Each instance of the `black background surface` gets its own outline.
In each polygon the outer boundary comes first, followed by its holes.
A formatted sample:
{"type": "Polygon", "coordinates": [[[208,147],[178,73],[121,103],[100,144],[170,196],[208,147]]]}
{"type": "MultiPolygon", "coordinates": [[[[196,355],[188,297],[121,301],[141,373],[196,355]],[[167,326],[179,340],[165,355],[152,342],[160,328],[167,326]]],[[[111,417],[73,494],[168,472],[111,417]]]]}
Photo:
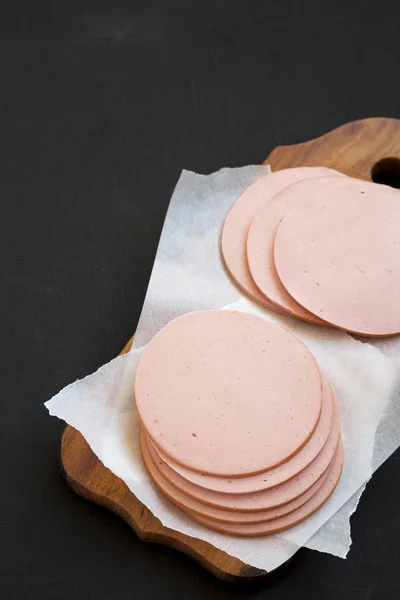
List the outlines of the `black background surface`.
{"type": "Polygon", "coordinates": [[[72,494],[59,477],[56,463],[63,423],[49,417],[42,403],[69,382],[91,372],[116,355],[136,328],[169,198],[182,168],[208,173],[222,167],[261,162],[276,145],[307,141],[347,121],[368,116],[400,117],[399,48],[399,3],[348,2],[343,7],[331,2],[216,1],[38,2],[0,4],[0,139],[1,259],[0,496],[0,599],[12,599],[211,599],[268,598],[382,600],[400,598],[399,452],[390,459],[373,477],[352,520],[353,545],[347,561],[305,550],[298,554],[285,574],[271,586],[238,586],[218,581],[194,563],[173,550],[142,543],[120,519],[72,494]]]}

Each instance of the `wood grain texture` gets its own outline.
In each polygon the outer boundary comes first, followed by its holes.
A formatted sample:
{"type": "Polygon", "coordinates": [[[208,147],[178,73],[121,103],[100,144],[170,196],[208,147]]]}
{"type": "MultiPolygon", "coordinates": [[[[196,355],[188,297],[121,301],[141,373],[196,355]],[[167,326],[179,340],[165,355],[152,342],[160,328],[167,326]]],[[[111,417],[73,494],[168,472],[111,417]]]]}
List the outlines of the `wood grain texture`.
{"type": "Polygon", "coordinates": [[[400,158],[400,120],[384,118],[369,118],[348,123],[316,139],[300,144],[276,147],[263,163],[271,165],[272,170],[303,166],[324,166],[338,170],[350,176],[370,181],[372,168],[379,161],[387,157],[400,158]]]}
{"type": "MultiPolygon", "coordinates": [[[[64,431],[61,443],[61,458],[66,482],[78,494],[114,512],[123,518],[142,540],[164,544],[183,552],[198,562],[219,578],[226,580],[261,578],[268,573],[250,566],[201,540],[187,536],[167,528],[133,495],[122,481],[114,475],[98,460],[81,434],[68,425],[64,431]]],[[[273,170],[301,166],[324,166],[336,169],[348,175],[366,180],[371,180],[371,170],[377,162],[387,158],[400,159],[400,120],[381,118],[369,118],[346,124],[316,139],[300,144],[276,147],[263,163],[270,164],[273,170]]],[[[128,352],[132,344],[132,338],[120,354],[128,352]]]]}

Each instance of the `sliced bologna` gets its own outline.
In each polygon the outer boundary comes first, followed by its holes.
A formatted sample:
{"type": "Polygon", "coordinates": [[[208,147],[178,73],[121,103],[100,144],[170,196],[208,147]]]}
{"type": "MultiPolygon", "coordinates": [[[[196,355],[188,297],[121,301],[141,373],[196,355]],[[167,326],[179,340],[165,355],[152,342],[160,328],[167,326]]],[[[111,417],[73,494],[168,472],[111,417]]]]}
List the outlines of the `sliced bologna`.
{"type": "Polygon", "coordinates": [[[289,294],[306,309],[331,324],[348,331],[368,336],[384,336],[400,334],[400,192],[386,186],[361,182],[324,189],[301,201],[287,214],[280,225],[275,239],[274,258],[279,277],[289,294]]]}
{"type": "Polygon", "coordinates": [[[294,500],[284,505],[274,508],[261,511],[245,512],[237,512],[205,504],[194,498],[186,494],[181,490],[173,485],[163,473],[163,462],[155,457],[151,452],[149,448],[150,443],[142,429],[140,440],[143,459],[146,466],[152,479],[159,489],[172,501],[184,511],[194,513],[207,518],[223,522],[232,523],[254,523],[274,519],[289,513],[298,508],[312,497],[316,493],[330,473],[329,467],[320,479],[315,483],[304,493],[294,500]]]}
{"type": "Polygon", "coordinates": [[[237,477],[258,473],[274,467],[288,460],[306,444],[318,424],[322,407],[321,376],[317,363],[305,345],[286,329],[250,314],[234,311],[219,311],[211,310],[189,313],[170,322],[149,342],[140,360],[135,381],[135,396],[140,419],[154,444],[179,463],[194,470],[218,476],[237,477]]]}
{"type": "MultiPolygon", "coordinates": [[[[322,407],[320,419],[314,433],[302,449],[290,459],[277,467],[256,475],[230,479],[226,477],[217,477],[203,474],[187,468],[172,460],[161,450],[157,449],[160,458],[174,471],[190,483],[204,488],[210,491],[234,494],[245,494],[265,490],[285,482],[299,473],[315,459],[325,445],[332,429],[334,414],[334,395],[326,376],[322,377],[323,384],[322,407]]],[[[337,443],[339,433],[338,426],[333,433],[337,443]]],[[[331,445],[331,456],[328,452],[328,462],[333,455],[334,445],[331,445]]],[[[336,406],[336,422],[339,423],[339,412],[336,406]]]]}
{"type": "Polygon", "coordinates": [[[336,452],[340,437],[340,415],[337,403],[335,409],[335,417],[332,429],[325,446],[313,461],[304,469],[289,480],[271,488],[257,492],[244,494],[223,493],[205,489],[190,482],[179,475],[163,461],[152,444],[148,443],[148,449],[153,460],[157,463],[165,478],[175,487],[185,494],[205,504],[230,511],[243,512],[263,511],[279,507],[293,501],[301,496],[322,477],[336,452]]]}
{"type": "Polygon", "coordinates": [[[237,524],[229,523],[220,523],[210,519],[191,513],[192,518],[207,527],[226,534],[235,535],[245,537],[252,537],[275,533],[285,530],[302,522],[316,512],[328,499],[335,489],[340,478],[344,461],[344,456],[342,443],[340,443],[329,476],[313,497],[297,509],[284,516],[268,521],[260,523],[237,524]]]}
{"type": "Polygon", "coordinates": [[[232,207],[226,218],[223,228],[221,240],[221,249],[225,264],[232,277],[242,290],[254,300],[267,307],[279,311],[276,305],[271,304],[255,284],[248,269],[246,249],[246,244],[248,229],[252,220],[258,211],[284,189],[296,182],[306,179],[327,176],[343,176],[339,172],[323,167],[301,167],[277,171],[262,178],[247,188],[232,207]]]}
{"type": "MultiPolygon", "coordinates": [[[[248,230],[247,245],[247,253],[248,263],[251,275],[258,288],[269,301],[296,317],[314,323],[327,325],[322,320],[301,306],[287,291],[280,281],[275,267],[274,256],[274,243],[277,230],[281,221],[288,212],[301,200],[308,197],[317,191],[321,191],[347,185],[351,182],[358,182],[359,180],[342,177],[321,177],[317,179],[303,180],[292,185],[284,190],[275,197],[273,201],[263,206],[253,219],[248,230]]],[[[296,247],[293,243],[291,249],[292,254],[296,252],[296,247]]]]}

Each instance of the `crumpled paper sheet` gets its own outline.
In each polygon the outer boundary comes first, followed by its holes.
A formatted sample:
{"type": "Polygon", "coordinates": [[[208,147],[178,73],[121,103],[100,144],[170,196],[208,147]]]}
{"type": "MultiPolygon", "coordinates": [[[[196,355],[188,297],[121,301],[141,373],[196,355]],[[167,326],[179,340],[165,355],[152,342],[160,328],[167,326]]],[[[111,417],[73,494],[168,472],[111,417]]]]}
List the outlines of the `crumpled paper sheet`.
{"type": "Polygon", "coordinates": [[[268,167],[251,166],[235,169],[224,169],[208,176],[183,172],[174,192],[167,215],[132,352],[115,359],[84,379],[71,384],[45,404],[50,413],[64,420],[82,433],[94,452],[107,467],[124,481],[135,495],[167,526],[191,536],[203,539],[253,566],[270,571],[282,564],[302,546],[345,557],[351,544],[349,518],[356,508],[365,485],[374,470],[400,446],[400,413],[399,384],[400,362],[400,342],[391,339],[389,357],[385,355],[385,342],[376,343],[383,345],[382,352],[370,344],[355,340],[344,332],[319,327],[275,314],[256,305],[241,295],[224,271],[219,252],[219,239],[222,222],[231,205],[248,185],[269,172],[268,167]],[[133,396],[133,383],[138,362],[144,346],[161,327],[174,317],[192,310],[222,307],[246,311],[282,324],[296,334],[309,346],[334,386],[340,400],[342,415],[342,427],[346,458],[342,477],[333,495],[317,513],[303,523],[282,533],[253,539],[231,537],[208,530],[188,518],[153,486],[142,463],[138,437],[138,419],[133,396]]]}

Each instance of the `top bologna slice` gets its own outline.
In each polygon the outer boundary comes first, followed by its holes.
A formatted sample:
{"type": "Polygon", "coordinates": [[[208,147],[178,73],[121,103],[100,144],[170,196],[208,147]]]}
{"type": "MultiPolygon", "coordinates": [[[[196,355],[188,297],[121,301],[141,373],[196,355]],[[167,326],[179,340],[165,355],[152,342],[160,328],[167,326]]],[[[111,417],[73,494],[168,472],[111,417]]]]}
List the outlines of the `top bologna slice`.
{"type": "Polygon", "coordinates": [[[325,189],[297,204],[282,221],[276,236],[274,248],[275,265],[280,279],[291,296],[309,311],[335,326],[351,332],[369,336],[381,336],[394,335],[400,333],[400,192],[382,185],[360,182],[356,186],[354,182],[346,186],[325,189]]]}
{"type": "Polygon", "coordinates": [[[322,408],[321,376],[317,363],[309,350],[298,338],[285,329],[258,317],[243,312],[210,310],[188,313],[172,321],[155,335],[146,347],[139,363],[135,383],[136,401],[141,421],[154,444],[179,463],[192,469],[213,475],[237,477],[267,470],[289,459],[309,440],[317,425],[322,408]]]}

